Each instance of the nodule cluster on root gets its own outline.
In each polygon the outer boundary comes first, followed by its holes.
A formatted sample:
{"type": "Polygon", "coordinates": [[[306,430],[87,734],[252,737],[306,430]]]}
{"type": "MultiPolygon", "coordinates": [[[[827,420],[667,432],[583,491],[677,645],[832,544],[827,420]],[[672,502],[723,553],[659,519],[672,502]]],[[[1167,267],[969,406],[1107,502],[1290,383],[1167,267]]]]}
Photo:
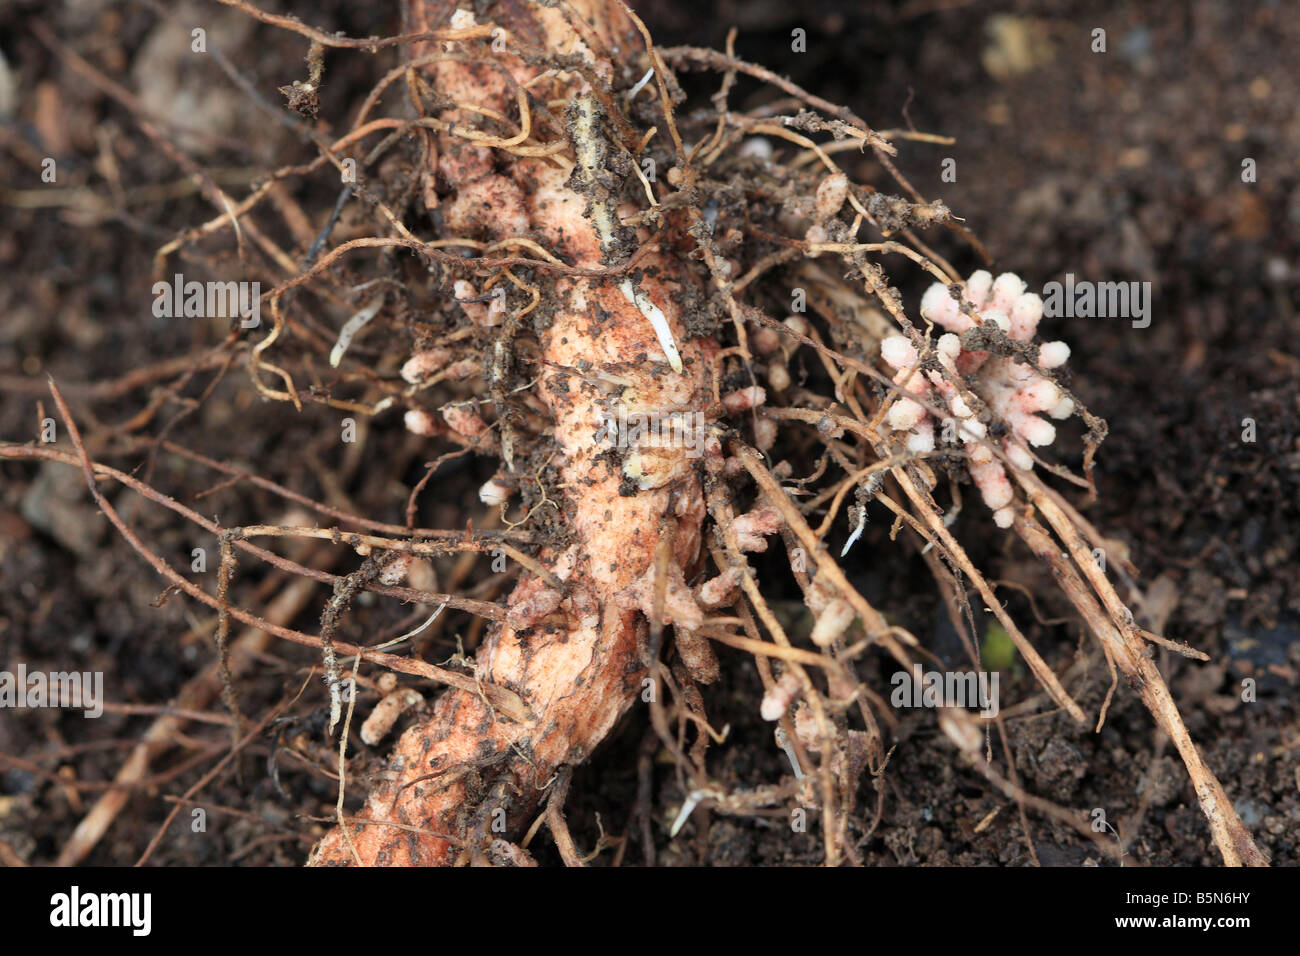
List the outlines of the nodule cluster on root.
{"type": "MultiPolygon", "coordinates": [[[[1038,415],[1043,411],[1056,420],[1070,417],[1075,404],[1057,385],[1027,363],[1028,355],[1013,345],[1031,343],[1043,313],[1043,302],[1016,274],[1004,273],[995,279],[985,270],[975,271],[961,290],[963,302],[953,296],[953,288],[936,282],[922,297],[920,316],[946,329],[935,345],[932,363],[904,336],[890,336],[882,342],[882,358],[897,371],[894,381],[909,395],[894,402],[886,416],[886,424],[896,432],[905,433],[907,450],[922,455],[935,449],[935,417],[922,403],[936,404],[949,410],[946,438],[956,438],[966,445],[970,475],[999,527],[1008,528],[1014,520],[1012,486],[1001,461],[996,458],[988,439],[988,421],[1000,421],[1005,427],[1000,447],[1013,468],[1029,471],[1035,462],[1027,446],[1044,447],[1056,440],[1055,426],[1038,415]],[[990,413],[983,421],[971,401],[973,395],[990,413]],[[994,354],[998,339],[1009,340],[1008,347],[994,354]]],[[[1071,349],[1062,341],[1040,344],[1036,357],[1040,369],[1056,369],[1066,363],[1071,349]]]]}

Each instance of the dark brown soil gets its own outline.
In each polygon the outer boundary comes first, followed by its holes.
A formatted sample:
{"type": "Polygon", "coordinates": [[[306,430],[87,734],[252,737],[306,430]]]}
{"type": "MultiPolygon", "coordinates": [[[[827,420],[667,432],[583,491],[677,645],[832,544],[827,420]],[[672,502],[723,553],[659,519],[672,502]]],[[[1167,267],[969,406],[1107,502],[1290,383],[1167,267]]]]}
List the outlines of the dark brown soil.
{"type": "MultiPolygon", "coordinates": [[[[1295,77],[1300,74],[1300,21],[1280,3],[1193,2],[1175,10],[1122,3],[672,3],[640,4],[658,42],[721,46],[729,25],[741,27],[736,51],[857,112],[878,128],[904,127],[956,137],[955,146],[903,143],[898,166],[926,196],[942,198],[1006,268],[1037,285],[1065,276],[1153,283],[1151,327],[1116,319],[1052,319],[1042,332],[1072,344],[1073,388],[1111,430],[1096,459],[1097,501],[1069,492],[1095,526],[1126,544],[1148,590],[1169,595],[1162,620],[1145,622],[1210,654],[1208,665],[1160,654],[1185,721],[1258,843],[1277,865],[1300,863],[1300,395],[1300,169],[1295,77]],[[807,53],[791,52],[793,29],[807,30],[807,53]],[[1094,28],[1106,29],[1107,53],[1090,51],[1094,28]],[[956,183],[939,179],[946,157],[956,159],[956,183]],[[1242,159],[1255,160],[1258,181],[1242,182],[1242,159]],[[1257,700],[1242,702],[1242,679],[1256,681],[1257,700]]],[[[175,116],[225,140],[193,149],[240,196],[257,169],[311,154],[255,111],[214,65],[168,70],[157,52],[158,16],[144,4],[86,3],[71,9],[21,1],[0,12],[0,46],[14,81],[16,104],[0,126],[0,439],[30,442],[52,409],[43,376],[54,374],[86,430],[102,436],[92,453],[229,525],[283,518],[284,502],[243,482],[194,501],[224,476],[132,444],[133,435],[167,433],[181,443],[376,519],[402,524],[409,487],[423,475],[427,452],[393,414],[377,419],[362,462],[337,440],[340,412],[262,402],[236,367],[194,411],[210,372],[166,399],[141,433],[129,420],[150,401],[152,381],[110,398],[83,388],[194,350],[212,336],[151,315],[152,254],[164,241],[215,213],[128,113],[44,44],[39,26],[135,93],[192,102],[175,116]],[[58,159],[58,200],[39,180],[43,157],[58,159]],[[178,183],[162,200],[133,189],[178,183]]],[[[154,607],[164,584],[98,516],[79,473],[61,464],[0,463],[0,669],[104,670],[109,701],[161,706],[213,658],[210,615],[176,596],[154,607]]],[[[1006,722],[1020,784],[1070,809],[1102,808],[1140,864],[1212,865],[1219,860],[1181,764],[1135,695],[1121,684],[1100,734],[1053,715],[1006,722]]],[[[327,698],[318,679],[285,709],[287,718],[202,791],[208,831],[192,833],[186,808],[153,853],[153,864],[299,865],[333,807],[335,759],[323,742],[327,698]]],[[[1024,865],[1031,862],[1016,806],[960,765],[929,712],[902,712],[887,772],[858,790],[863,855],[871,865],[1024,865]]],[[[667,832],[684,796],[671,766],[654,760],[645,714],[636,711],[574,780],[566,814],[580,847],[630,831],[624,865],[645,860],[632,813],[646,787],[657,864],[742,865],[819,862],[818,831],[791,835],[788,819],[733,818],[698,809],[676,840],[667,832]]],[[[78,783],[110,781],[153,715],[113,712],[94,722],[64,712],[0,710],[0,843],[31,864],[51,863],[98,791],[78,783]]],[[[1093,714],[1110,686],[1104,662],[1038,565],[972,506],[955,527],[1039,650],[1093,714]]],[[[723,652],[723,680],[707,692],[713,726],[731,725],[709,768],[722,786],[756,787],[790,773],[755,705],[762,692],[750,657],[723,652]]],[[[160,778],[139,789],[87,862],[111,866],[135,862],[180,795],[223,756],[226,728],[192,723],[180,745],[153,766],[160,778]]],[[[853,569],[865,594],[954,663],[961,658],[922,558],[897,547],[887,567],[864,558],[889,523],[877,514],[853,569]]],[[[264,96],[306,74],[305,43],[204,6],[210,33],[264,96]]],[[[238,688],[247,715],[295,698],[319,654],[279,641],[238,688]]],[[[468,455],[443,465],[420,508],[421,525],[458,528],[486,511],[463,507],[495,466],[468,455]]],[[[155,550],[183,569],[210,539],[108,483],[107,495],[155,550]]],[[[319,115],[342,118],[395,59],[394,52],[330,57],[319,115]]],[[[356,36],[395,34],[402,26],[366,4],[292,4],[304,20],[356,36]]],[[[1030,814],[1033,845],[1042,864],[1110,863],[1075,831],[1030,814]]],[[[476,642],[484,622],[451,610],[419,652],[435,663],[476,642]]],[[[399,634],[412,609],[360,598],[348,621],[357,635],[399,634]]],[[[306,210],[331,209],[338,184],[321,178],[294,195],[306,210]]],[[[1003,674],[1003,708],[1038,691],[1018,668],[1003,674]]],[[[941,249],[963,273],[982,265],[965,244],[943,238],[941,249]]],[[[263,572],[245,561],[236,589],[247,605],[263,572]]],[[[850,174],[888,189],[886,175],[864,156],[850,174]]],[[[874,688],[887,688],[891,666],[882,658],[863,670],[874,688]]],[[[544,833],[532,846],[541,863],[560,862],[544,833]]],[[[1077,468],[1083,446],[1069,429],[1062,454],[1077,468]]],[[[718,76],[697,73],[683,85],[708,94],[718,76]]],[[[741,81],[731,103],[751,106],[757,88],[741,81]]],[[[319,600],[295,624],[315,632],[319,600]]],[[[465,590],[491,578],[485,567],[470,575],[465,590]]],[[[924,286],[902,286],[910,308],[924,286]]],[[[272,238],[301,255],[290,233],[272,238]]],[[[455,560],[437,563],[445,583],[455,560]]]]}

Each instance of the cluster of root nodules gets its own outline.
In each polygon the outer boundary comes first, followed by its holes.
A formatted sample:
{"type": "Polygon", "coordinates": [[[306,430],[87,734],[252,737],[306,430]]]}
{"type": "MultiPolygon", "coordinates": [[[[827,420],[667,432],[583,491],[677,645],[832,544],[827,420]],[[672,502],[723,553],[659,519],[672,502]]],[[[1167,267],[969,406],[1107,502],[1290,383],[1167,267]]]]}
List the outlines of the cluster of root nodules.
{"type": "Polygon", "coordinates": [[[921,353],[904,335],[889,336],[881,345],[882,355],[899,372],[894,380],[911,396],[893,404],[885,418],[891,429],[906,433],[907,450],[923,455],[935,451],[935,417],[921,402],[936,397],[949,413],[942,421],[949,440],[954,433],[965,444],[970,476],[999,527],[1008,528],[1014,522],[1013,489],[1005,470],[986,443],[991,425],[1002,434],[1001,447],[1011,466],[1027,472],[1035,463],[1028,446],[1049,447],[1057,436],[1053,425],[1036,414],[1044,411],[1056,420],[1071,417],[1075,402],[1039,369],[1059,369],[1069,357],[1069,346],[1057,340],[1038,347],[1038,366],[1008,345],[1007,340],[1022,347],[1032,343],[1044,307],[1040,296],[1025,291],[1025,283],[1016,275],[1006,272],[995,280],[983,269],[973,274],[962,290],[935,283],[923,296],[920,316],[949,330],[938,338],[934,352],[941,369],[925,371],[921,353]],[[982,418],[970,402],[972,393],[987,411],[982,418]],[[993,355],[995,347],[1007,354],[993,355]]]}
{"type": "MultiPolygon", "coordinates": [[[[280,525],[273,534],[315,537],[359,552],[355,571],[340,570],[318,637],[292,638],[321,647],[334,725],[358,706],[364,744],[378,746],[422,704],[389,678],[355,701],[340,693],[354,659],[338,647],[368,641],[349,616],[362,590],[449,608],[416,645],[441,666],[368,655],[359,668],[400,669],[426,693],[478,693],[498,720],[525,719],[530,688],[492,685],[469,658],[478,642],[521,620],[502,602],[515,578],[543,577],[548,601],[522,616],[544,630],[583,583],[554,561],[576,537],[564,456],[535,383],[549,372],[539,344],[573,282],[618,287],[665,348],[618,367],[578,360],[551,390],[586,389],[633,407],[648,375],[660,386],[678,374],[661,309],[644,296],[643,256],[667,257],[652,269],[674,282],[679,335],[701,341],[713,398],[672,412],[702,415],[706,433],[690,466],[708,508],[699,555],[688,568],[669,562],[674,512],[645,532],[663,541],[625,602],[638,612],[650,691],[628,704],[647,732],[643,793],[595,846],[576,847],[560,812],[569,779],[547,792],[546,820],[566,863],[590,856],[654,862],[699,813],[782,818],[811,809],[826,863],[854,862],[880,822],[888,787],[861,801],[869,779],[884,776],[899,715],[875,680],[929,658],[925,638],[894,624],[855,586],[866,558],[890,588],[914,593],[915,583],[891,580],[890,554],[923,560],[977,671],[975,617],[992,610],[1046,693],[1037,700],[1086,721],[1069,687],[1036,652],[954,533],[964,485],[973,482],[989,511],[967,521],[1014,528],[1027,544],[1054,565],[1075,607],[1127,651],[1094,650],[1132,677],[1143,640],[1124,601],[1084,563],[1105,540],[1030,469],[1056,438],[1051,419],[1083,414],[1091,438],[1102,431],[1058,378],[1069,348],[1034,340],[1043,305],[1016,276],[978,271],[965,283],[935,247],[985,254],[975,239],[894,171],[898,143],[925,150],[934,135],[872,130],[861,118],[734,56],[694,48],[648,49],[627,30],[620,60],[598,70],[576,41],[564,55],[527,45],[528,33],[512,23],[508,55],[544,75],[526,91],[493,43],[495,24],[457,10],[435,47],[506,92],[498,106],[471,101],[475,85],[444,92],[395,69],[366,101],[351,133],[332,142],[312,133],[316,163],[278,171],[276,182],[352,159],[359,172],[297,272],[268,296],[271,323],[228,346],[246,359],[261,395],[302,408],[321,404],[370,423],[367,433],[405,431],[426,438],[427,479],[451,459],[472,454],[488,467],[459,503],[461,521],[440,530],[416,527],[437,483],[413,482],[386,523],[320,507],[338,521],[340,533],[280,525]],[[569,236],[528,228],[529,189],[563,181],[584,193],[604,254],[599,266],[574,264],[569,236]],[[728,762],[724,712],[737,704],[710,690],[724,668],[744,668],[763,685],[741,708],[771,725],[772,761],[728,762]],[[557,81],[598,94],[581,124],[546,92],[557,81]],[[647,789],[653,753],[670,760],[676,784],[659,794],[647,789]],[[407,575],[428,560],[447,591],[439,592],[407,575]],[[565,177],[582,168],[585,154],[603,156],[609,175],[565,177]],[[839,163],[846,157],[879,186],[853,181],[839,163]],[[738,82],[751,87],[746,110],[729,104],[738,82]],[[761,777],[721,771],[724,766],[768,767],[761,777]],[[686,74],[706,95],[686,103],[686,74]],[[889,520],[866,536],[869,509],[889,520]],[[519,163],[543,164],[534,183],[519,163]]],[[[496,837],[494,809],[522,798],[493,776],[497,756],[439,771],[470,796],[455,837],[473,860],[527,861],[536,826],[496,837]]],[[[937,707],[937,727],[989,786],[1020,802],[1026,797],[971,710],[937,707]]],[[[653,442],[630,449],[609,444],[607,459],[625,475],[620,495],[654,494],[663,483],[645,470],[653,442]]],[[[1093,840],[1086,819],[1037,797],[1032,809],[1093,840]]],[[[267,190],[244,205],[247,223],[265,214],[267,190]]],[[[1042,469],[1086,489],[1089,482],[1041,458],[1042,469]]],[[[1156,706],[1157,721],[1178,738],[1177,714],[1156,706]]],[[[229,227],[218,220],[187,244],[229,227]]],[[[245,529],[227,529],[238,547],[245,529]]]]}

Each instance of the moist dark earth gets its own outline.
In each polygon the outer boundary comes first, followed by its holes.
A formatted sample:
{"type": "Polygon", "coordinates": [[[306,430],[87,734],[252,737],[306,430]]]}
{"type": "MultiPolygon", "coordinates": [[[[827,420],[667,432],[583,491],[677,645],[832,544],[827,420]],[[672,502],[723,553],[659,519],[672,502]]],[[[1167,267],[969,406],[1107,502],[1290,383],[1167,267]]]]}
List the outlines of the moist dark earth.
{"type": "MultiPolygon", "coordinates": [[[[873,124],[955,137],[954,145],[901,141],[898,167],[925,196],[944,200],[1005,269],[1039,285],[1075,277],[1151,283],[1150,327],[1119,318],[1049,318],[1041,334],[1071,343],[1072,388],[1110,427],[1095,461],[1096,498],[1059,484],[1102,533],[1124,545],[1150,598],[1145,625],[1208,653],[1208,664],[1157,653],[1187,724],[1256,840],[1277,866],[1300,862],[1300,554],[1300,319],[1300,114],[1295,97],[1300,20],[1285,3],[1192,2],[1175,7],[1088,3],[673,3],[638,4],[659,44],[721,45],[734,24],[737,55],[770,67],[873,124]],[[806,50],[792,50],[793,30],[805,30],[806,50]]],[[[56,51],[61,43],[149,104],[168,103],[197,129],[183,143],[236,196],[287,144],[213,64],[171,64],[159,16],[148,4],[91,2],[69,9],[19,1],[0,12],[0,47],[8,66],[0,101],[0,438],[28,443],[52,411],[45,374],[62,384],[97,456],[229,525],[287,519],[285,502],[244,482],[213,491],[225,476],[165,454],[152,459],[137,437],[161,435],[349,510],[396,523],[430,453],[392,414],[375,420],[363,461],[339,441],[336,413],[261,402],[237,366],[199,403],[211,373],[168,398],[143,428],[131,419],[149,404],[155,381],[92,389],[195,348],[181,321],[151,315],[152,255],[165,241],[214,214],[170,156],[141,131],[133,115],[56,51]],[[59,193],[39,179],[45,156],[59,162],[59,193]]],[[[161,706],[213,658],[211,614],[177,595],[160,601],[163,583],[97,513],[79,472],[60,463],[0,463],[0,669],[103,670],[114,709],[93,723],[59,711],[0,711],[0,839],[9,862],[50,863],[161,706]]],[[[294,699],[319,655],[279,641],[237,685],[244,714],[259,715],[288,700],[284,718],[200,792],[208,828],[194,833],[187,803],[150,856],[150,864],[299,865],[333,811],[335,758],[321,733],[328,703],[317,679],[294,699]]],[[[1134,694],[1121,684],[1100,733],[1038,708],[1004,721],[1017,778],[1026,790],[1078,811],[1103,809],[1132,864],[1213,865],[1220,860],[1180,762],[1134,694]]],[[[792,835],[786,814],[746,819],[698,809],[675,840],[667,832],[684,796],[637,709],[574,779],[565,813],[581,848],[628,833],[624,850],[605,849],[591,864],[759,865],[820,862],[818,826],[792,835]],[[653,848],[641,844],[637,801],[650,808],[653,848]]],[[[928,711],[900,711],[886,773],[859,786],[856,833],[867,865],[1030,865],[1033,861],[1017,807],[959,762],[928,711]]],[[[1095,715],[1111,683],[1104,661],[1039,564],[972,506],[954,529],[1076,700],[1095,715]]],[[[133,864],[174,804],[229,748],[227,727],[193,722],[133,795],[87,863],[133,864]]],[[[955,665],[962,662],[925,563],[915,550],[887,546],[888,520],[872,523],[850,566],[868,597],[955,665]]],[[[790,772],[756,706],[762,690],[749,657],[722,649],[723,680],[706,694],[712,724],[731,728],[709,762],[722,785],[754,788],[790,772]]],[[[262,96],[306,75],[302,39],[205,5],[197,16],[262,96]]],[[[485,522],[474,492],[495,466],[466,456],[441,467],[418,515],[426,528],[485,522]]],[[[104,490],[142,538],[179,567],[210,538],[111,483],[104,490]]],[[[342,120],[398,54],[330,55],[319,115],[342,120]]],[[[396,6],[328,3],[282,7],[321,27],[363,37],[401,32],[396,6]]],[[[1029,839],[1042,865],[1116,865],[1090,840],[1031,811],[1029,839]]],[[[434,663],[475,646],[485,622],[451,610],[415,649],[434,663]]],[[[350,619],[367,636],[401,633],[412,609],[361,599],[350,619]]],[[[453,558],[438,561],[438,578],[486,600],[505,596],[482,565],[460,574],[453,558]]],[[[232,590],[247,606],[283,588],[246,560],[232,590]]],[[[1021,665],[1003,670],[1003,708],[1038,693],[1021,665]]],[[[841,157],[852,177],[890,191],[888,175],[868,157],[841,157]]],[[[939,248],[964,274],[984,265],[967,244],[944,237],[939,248]]],[[[337,190],[321,184],[295,196],[319,220],[333,205],[337,190]]],[[[1077,468],[1083,452],[1078,430],[1062,429],[1061,460],[1077,468]]],[[[742,79],[730,102],[744,109],[772,96],[742,79]]],[[[877,691],[888,687],[890,667],[882,655],[861,670],[877,691]]],[[[718,74],[682,74],[683,88],[708,99],[718,74]]],[[[529,847],[543,865],[560,861],[545,831],[529,847]]],[[[314,633],[322,596],[293,622],[314,633]]],[[[925,285],[898,280],[910,309],[925,285]]],[[[369,770],[381,768],[383,744],[369,752],[369,770]]]]}

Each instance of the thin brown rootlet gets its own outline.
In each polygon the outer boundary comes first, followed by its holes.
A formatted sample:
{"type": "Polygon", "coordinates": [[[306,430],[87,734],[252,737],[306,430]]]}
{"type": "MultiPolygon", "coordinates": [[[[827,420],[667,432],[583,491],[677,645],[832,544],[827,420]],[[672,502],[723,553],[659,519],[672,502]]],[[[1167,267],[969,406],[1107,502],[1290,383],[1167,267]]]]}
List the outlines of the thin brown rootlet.
{"type": "MultiPolygon", "coordinates": [[[[650,727],[674,762],[689,803],[740,816],[816,806],[827,864],[853,863],[882,816],[884,788],[869,814],[857,807],[859,776],[886,773],[891,709],[856,673],[864,654],[883,652],[905,670],[926,656],[920,640],[887,620],[852,584],[828,541],[846,504],[877,502],[896,516],[888,547],[922,549],[977,670],[972,614],[983,605],[998,617],[1050,702],[1080,723],[1094,722],[1030,641],[942,519],[958,502],[961,462],[912,456],[881,422],[899,389],[877,368],[881,335],[900,330],[929,358],[932,333],[912,323],[881,261],[954,283],[960,277],[917,233],[936,224],[975,242],[894,170],[895,143],[934,135],[872,130],[864,120],[733,54],[689,48],[657,50],[636,16],[598,0],[548,8],[517,2],[496,4],[494,21],[449,23],[454,4],[412,2],[405,36],[353,40],[226,0],[265,25],[310,39],[309,59],[399,48],[404,59],[375,84],[344,135],[327,138],[267,103],[221,58],[251,103],[292,128],[316,158],[273,171],[242,200],[228,195],[175,142],[175,132],[138,119],[182,171],[197,178],[217,215],[158,250],[159,277],[177,254],[223,275],[214,244],[229,234],[245,277],[266,284],[271,329],[238,330],[188,359],[73,392],[89,408],[149,381],[165,382],[146,409],[118,426],[95,425],[83,445],[67,403],[53,392],[76,453],[29,446],[0,446],[0,457],[56,460],[83,469],[99,504],[129,542],[173,586],[214,609],[222,636],[233,617],[265,633],[321,649],[327,678],[335,684],[374,665],[448,685],[430,719],[409,729],[397,751],[450,737],[489,755],[400,768],[401,783],[381,784],[364,812],[341,823],[317,858],[324,862],[519,862],[543,820],[569,865],[585,861],[563,821],[570,774],[651,680],[650,727]],[[430,409],[432,451],[500,458],[507,532],[416,529],[421,481],[405,503],[405,526],[373,521],[224,466],[167,440],[193,408],[143,436],[187,387],[207,402],[232,365],[242,360],[259,394],[301,409],[318,403],[390,428],[396,409],[430,409]],[[268,620],[188,581],[138,537],[97,490],[101,478],[115,479],[215,536],[226,582],[237,550],[302,579],[334,584],[317,636],[291,629],[285,610],[268,620]],[[807,774],[742,790],[722,786],[708,772],[709,749],[729,745],[709,716],[707,686],[719,673],[710,640],[750,653],[768,694],[792,689],[777,732],[807,774]],[[707,417],[705,452],[659,484],[627,483],[626,461],[582,457],[570,440],[600,401],[637,392],[659,394],[665,406],[707,417]],[[348,605],[360,590],[475,613],[488,627],[477,658],[442,667],[361,647],[372,640],[348,627],[348,605]],[[339,525],[325,530],[285,524],[224,528],[150,487],[153,462],[177,453],[310,507],[339,525]],[[475,554],[495,549],[511,554],[517,590],[506,603],[380,583],[394,556],[461,554],[452,581],[465,581],[475,554]],[[787,632],[770,598],[792,582],[761,580],[749,556],[778,532],[802,601],[818,618],[842,601],[852,621],[824,647],[787,632]],[[816,242],[806,238],[815,194],[846,145],[871,154],[899,182],[900,197],[855,184],[816,242]],[[675,371],[645,358],[654,345],[646,313],[608,296],[625,280],[657,301],[696,381],[671,405],[675,371]],[[372,235],[342,228],[337,211],[301,208],[293,189],[356,166],[344,196],[370,213],[372,235]],[[249,537],[324,538],[321,546],[368,556],[344,576],[277,556],[249,537]],[[593,502],[637,516],[637,546],[620,551],[626,577],[600,577],[616,528],[584,524],[593,502]],[[503,651],[550,654],[549,633],[601,662],[600,674],[557,658],[542,670],[504,670],[503,651]],[[321,378],[342,323],[376,296],[380,306],[332,377],[321,378]],[[719,73],[718,96],[684,106],[674,67],[719,73]],[[740,74],[773,87],[773,100],[750,113],[731,109],[728,98],[740,74]],[[559,331],[613,342],[604,362],[578,366],[559,331]],[[591,700],[546,697],[552,670],[604,688],[591,700]],[[494,323],[447,294],[458,279],[503,309],[494,323]],[[411,384],[396,373],[412,352],[442,349],[435,372],[411,384]],[[91,456],[146,451],[144,480],[96,462],[91,456]],[[499,204],[463,202],[473,195],[522,199],[525,228],[512,231],[499,204]],[[812,313],[781,323],[793,287],[804,289],[812,313]],[[597,297],[612,325],[593,331],[581,297],[597,297]],[[278,215],[296,239],[292,252],[270,238],[278,215]],[[592,101],[586,126],[564,108],[585,94],[592,101]],[[540,721],[567,727],[561,741],[541,738],[540,721]],[[498,810],[510,821],[511,844],[495,838],[498,810]],[[467,406],[487,429],[455,428],[467,406]],[[358,290],[346,276],[365,270],[381,277],[358,290]],[[770,156],[745,147],[757,135],[776,145],[770,156]],[[615,667],[639,679],[599,683],[615,667]],[[762,384],[763,402],[734,398],[762,384]],[[600,621],[583,644],[582,617],[600,621]],[[816,463],[805,476],[789,462],[816,463]]],[[[1123,673],[1180,751],[1225,863],[1265,863],[1186,731],[1160,674],[1143,652],[1148,638],[1090,554],[1106,542],[1057,494],[1032,475],[1022,479],[1015,532],[1052,571],[1113,669],[1123,673]]],[[[1085,814],[1024,793],[1009,762],[1000,771],[984,726],[960,708],[941,708],[938,724],[963,759],[1018,805],[1027,838],[1029,810],[1075,828],[1113,857],[1116,848],[1090,831],[1085,814]]],[[[118,799],[90,813],[62,862],[84,858],[122,804],[118,799]]],[[[637,806],[623,835],[601,840],[622,860],[634,829],[652,862],[651,807],[637,806]]],[[[1084,478],[1050,469],[1089,491],[1088,468],[1105,427],[1076,402],[1088,436],[1084,478]]],[[[119,101],[113,82],[49,37],[51,47],[119,101]]],[[[228,639],[218,669],[238,688],[228,639]]],[[[341,788],[349,782],[346,731],[337,764],[341,788]]],[[[162,747],[132,757],[137,780],[162,747]]],[[[1126,574],[1132,604],[1143,597],[1126,574]]]]}

